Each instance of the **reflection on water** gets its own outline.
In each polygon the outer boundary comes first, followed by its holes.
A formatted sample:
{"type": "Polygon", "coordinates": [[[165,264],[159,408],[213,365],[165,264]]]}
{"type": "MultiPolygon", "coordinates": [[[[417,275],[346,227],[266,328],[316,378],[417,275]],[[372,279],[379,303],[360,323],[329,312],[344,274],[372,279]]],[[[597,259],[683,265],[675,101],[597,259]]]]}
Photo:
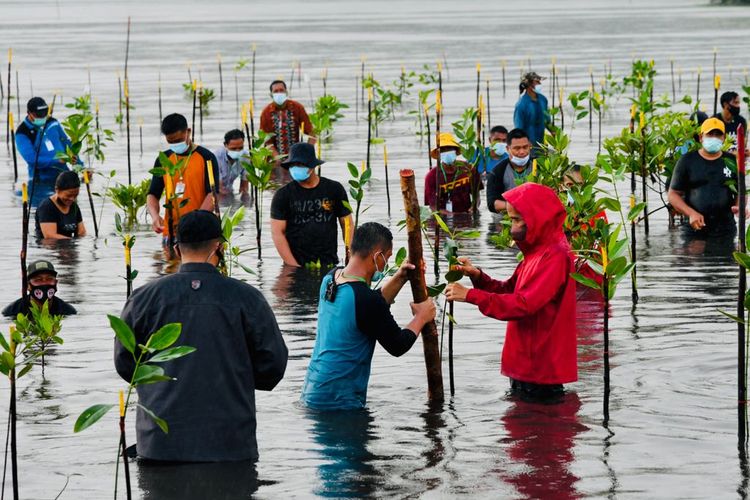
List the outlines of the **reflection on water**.
{"type": "Polygon", "coordinates": [[[137,476],[138,486],[142,492],[144,500],[249,500],[258,488],[258,474],[253,463],[245,462],[178,464],[164,464],[138,461],[137,476]]]}

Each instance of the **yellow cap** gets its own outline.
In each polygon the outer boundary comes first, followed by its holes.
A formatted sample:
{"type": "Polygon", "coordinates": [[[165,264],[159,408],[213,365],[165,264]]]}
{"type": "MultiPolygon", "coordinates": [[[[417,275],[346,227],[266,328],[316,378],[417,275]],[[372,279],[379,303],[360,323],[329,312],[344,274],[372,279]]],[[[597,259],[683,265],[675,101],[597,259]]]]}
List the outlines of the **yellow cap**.
{"type": "Polygon", "coordinates": [[[705,120],[701,126],[700,131],[701,135],[705,134],[714,130],[720,130],[723,135],[725,132],[725,125],[723,121],[717,118],[713,117],[705,120]]]}
{"type": "MultiPolygon", "coordinates": [[[[450,147],[455,148],[460,151],[460,146],[455,140],[454,136],[450,133],[446,132],[441,132],[438,137],[436,144],[440,143],[440,148],[450,147]]],[[[437,159],[439,154],[437,147],[436,147],[431,150],[430,156],[434,159],[437,159]]]]}

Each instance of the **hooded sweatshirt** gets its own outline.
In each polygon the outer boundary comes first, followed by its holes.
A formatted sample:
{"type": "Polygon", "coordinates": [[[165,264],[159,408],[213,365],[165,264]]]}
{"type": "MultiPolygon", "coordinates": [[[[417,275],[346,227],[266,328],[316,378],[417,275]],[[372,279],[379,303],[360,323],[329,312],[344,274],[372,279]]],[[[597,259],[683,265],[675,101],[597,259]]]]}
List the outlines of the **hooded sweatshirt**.
{"type": "Polygon", "coordinates": [[[467,302],[477,305],[484,315],[508,322],[501,364],[502,374],[519,381],[541,384],[562,384],[577,380],[576,311],[576,282],[569,276],[574,269],[574,260],[568,243],[563,232],[563,224],[566,212],[556,193],[550,188],[533,183],[527,183],[506,192],[504,197],[522,216],[527,227],[525,239],[517,244],[525,257],[508,281],[494,280],[483,273],[473,281],[474,288],[468,292],[467,302]]]}

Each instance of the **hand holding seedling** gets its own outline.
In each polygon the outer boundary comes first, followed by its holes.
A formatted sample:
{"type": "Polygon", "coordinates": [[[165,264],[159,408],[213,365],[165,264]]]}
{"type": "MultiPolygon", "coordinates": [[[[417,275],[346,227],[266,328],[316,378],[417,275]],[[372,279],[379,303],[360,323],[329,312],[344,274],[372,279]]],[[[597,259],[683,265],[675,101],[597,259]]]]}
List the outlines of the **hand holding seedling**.
{"type": "Polygon", "coordinates": [[[465,302],[469,289],[459,283],[455,282],[447,285],[445,292],[446,297],[448,301],[457,302],[465,302]]]}
{"type": "Polygon", "coordinates": [[[467,276],[473,279],[480,278],[481,272],[478,268],[474,267],[470,259],[466,257],[458,257],[457,260],[459,264],[454,264],[451,269],[462,272],[466,276],[467,276]]]}

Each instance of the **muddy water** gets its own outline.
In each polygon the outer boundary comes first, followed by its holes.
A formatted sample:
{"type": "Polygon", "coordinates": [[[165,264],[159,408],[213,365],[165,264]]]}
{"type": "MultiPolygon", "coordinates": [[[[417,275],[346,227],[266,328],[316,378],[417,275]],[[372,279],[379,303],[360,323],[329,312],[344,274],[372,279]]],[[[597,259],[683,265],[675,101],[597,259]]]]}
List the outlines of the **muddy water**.
{"type": "MultiPolygon", "coordinates": [[[[314,341],[318,274],[284,271],[265,230],[265,260],[246,259],[258,276],[241,276],[261,289],[272,304],[291,353],[287,375],[274,392],[258,394],[259,462],[256,475],[243,468],[197,466],[175,470],[133,468],[137,498],[241,498],[256,487],[260,497],[457,496],[524,498],[551,497],[695,498],[745,496],[746,485],[736,444],[736,328],[716,311],[731,308],[737,271],[725,253],[683,247],[678,231],[669,231],[663,210],[654,214],[648,240],[639,229],[639,306],[632,311],[626,282],[612,304],[612,387],[609,425],[603,426],[602,349],[600,303],[579,302],[580,378],[561,405],[546,407],[510,401],[498,367],[505,326],[462,304],[456,304],[456,395],[440,412],[428,407],[420,345],[398,360],[377,349],[366,414],[320,419],[296,403],[314,341]]],[[[34,93],[50,98],[54,91],[67,103],[88,85],[101,103],[102,122],[119,134],[100,170],[117,169],[119,182],[127,180],[124,137],[115,122],[118,70],[122,71],[126,16],[134,17],[129,70],[133,113],[133,179],[143,179],[163,141],[158,135],[157,80],[161,74],[165,112],[190,110],[180,85],[188,81],[186,64],[218,93],[217,51],[224,59],[224,99],[212,102],[199,143],[217,148],[225,131],[237,125],[233,65],[257,43],[256,100],[267,102],[267,83],[278,76],[289,78],[293,61],[302,61],[302,85],[294,83],[291,94],[305,104],[322,93],[321,71],[329,67],[328,91],[353,106],[335,130],[335,141],[324,150],[324,175],[343,181],[347,176],[344,162],[364,160],[366,125],[355,119],[355,80],[362,55],[379,81],[395,80],[402,64],[414,71],[445,57],[445,104],[450,121],[474,101],[475,63],[483,62],[483,79],[491,78],[491,122],[510,125],[521,59],[547,75],[552,56],[558,59],[563,87],[577,92],[587,87],[589,65],[600,79],[604,63],[621,75],[633,57],[655,58],[659,70],[658,92],[670,92],[669,59],[674,58],[683,93],[696,94],[695,68],[703,67],[702,96],[709,111],[712,48],[718,47],[723,86],[737,88],[746,67],[748,10],[673,1],[539,2],[530,8],[525,2],[278,2],[263,4],[240,2],[38,2],[34,4],[0,1],[0,47],[14,46],[22,103],[34,93]],[[506,96],[502,91],[500,59],[507,59],[506,96]],[[140,119],[143,124],[143,156],[137,139],[140,119]]],[[[61,273],[60,296],[76,305],[81,313],[64,321],[64,344],[50,357],[45,381],[36,370],[20,383],[19,420],[20,476],[24,498],[53,498],[68,484],[60,498],[105,498],[112,493],[117,424],[112,415],[79,436],[71,432],[76,417],[87,405],[114,401],[121,384],[112,367],[112,337],[104,315],[120,311],[125,295],[121,248],[113,233],[113,208],[103,205],[101,236],[51,248],[32,244],[29,256],[53,258],[61,273]]],[[[401,218],[396,171],[406,167],[417,169],[419,190],[427,159],[407,110],[417,108],[413,96],[394,121],[380,126],[389,148],[393,213],[388,219],[381,166],[366,194],[363,220],[389,221],[399,247],[406,241],[395,225],[401,218]]],[[[10,155],[1,151],[0,214],[7,232],[0,242],[0,271],[5,278],[0,303],[13,301],[19,288],[20,204],[13,192],[10,155]]],[[[516,262],[514,254],[495,250],[488,239],[497,222],[484,210],[475,222],[483,237],[466,242],[462,251],[493,276],[509,276],[516,262]]],[[[167,272],[155,234],[140,230],[133,257],[139,285],[167,272]]],[[[570,153],[579,162],[590,162],[597,151],[584,122],[577,123],[570,153]]],[[[627,102],[623,97],[604,118],[604,135],[615,134],[625,125],[627,102]]],[[[241,99],[251,98],[251,72],[245,68],[237,74],[241,99]]],[[[405,292],[393,307],[397,319],[407,321],[409,293],[405,292]]],[[[248,218],[238,243],[251,247],[255,223],[248,218]]],[[[7,385],[3,385],[0,414],[7,409],[7,385]]],[[[85,200],[81,200],[87,227],[93,229],[85,200]]]]}

